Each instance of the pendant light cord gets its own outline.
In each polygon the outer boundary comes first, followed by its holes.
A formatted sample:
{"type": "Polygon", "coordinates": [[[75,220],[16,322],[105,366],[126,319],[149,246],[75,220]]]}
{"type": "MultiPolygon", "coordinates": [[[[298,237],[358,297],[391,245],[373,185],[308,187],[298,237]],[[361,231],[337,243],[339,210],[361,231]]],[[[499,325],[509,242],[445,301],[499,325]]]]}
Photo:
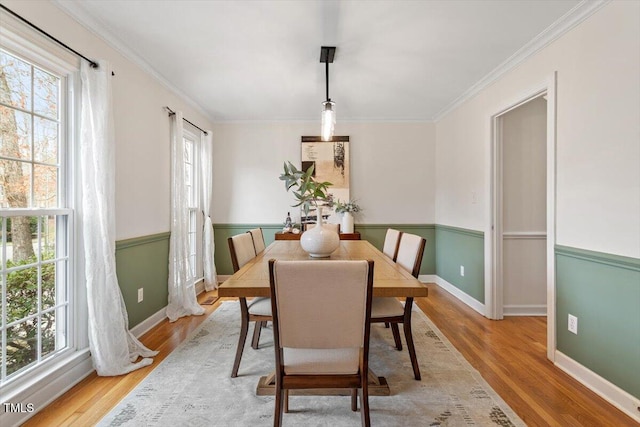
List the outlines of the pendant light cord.
{"type": "Polygon", "coordinates": [[[330,101],[329,94],[329,62],[327,59],[326,66],[326,101],[330,101]]]}

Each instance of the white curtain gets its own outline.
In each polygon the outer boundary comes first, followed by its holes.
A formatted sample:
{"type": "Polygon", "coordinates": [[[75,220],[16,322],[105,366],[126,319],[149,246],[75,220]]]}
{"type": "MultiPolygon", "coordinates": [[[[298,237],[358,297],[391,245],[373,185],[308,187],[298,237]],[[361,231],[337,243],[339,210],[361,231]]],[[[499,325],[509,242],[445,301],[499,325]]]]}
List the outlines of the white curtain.
{"type": "Polygon", "coordinates": [[[189,220],[187,187],[185,171],[185,147],[183,135],[183,116],[179,110],[172,116],[171,129],[171,213],[168,294],[169,302],[166,311],[167,317],[172,322],[183,316],[204,314],[204,309],[198,304],[195,289],[195,285],[189,278],[189,266],[188,235],[189,220]]]}
{"type": "Polygon", "coordinates": [[[116,275],[115,252],[115,145],[112,120],[110,67],[107,62],[102,61],[97,69],[92,69],[86,61],[82,61],[81,70],[82,91],[80,149],[80,177],[82,184],[82,198],[80,219],[83,227],[85,268],[88,304],[90,348],[94,366],[98,374],[104,376],[121,375],[152,363],[152,359],[148,358],[158,353],[143,346],[129,331],[126,309],[116,275]],[[140,356],[145,358],[135,363],[140,356]]]}
{"type": "Polygon", "coordinates": [[[217,289],[217,273],[214,261],[215,246],[214,241],[214,232],[211,218],[210,217],[210,208],[212,197],[212,180],[213,178],[212,169],[213,156],[212,158],[213,148],[212,133],[210,130],[201,137],[201,159],[202,193],[204,220],[203,243],[203,253],[204,283],[206,292],[217,289]]]}

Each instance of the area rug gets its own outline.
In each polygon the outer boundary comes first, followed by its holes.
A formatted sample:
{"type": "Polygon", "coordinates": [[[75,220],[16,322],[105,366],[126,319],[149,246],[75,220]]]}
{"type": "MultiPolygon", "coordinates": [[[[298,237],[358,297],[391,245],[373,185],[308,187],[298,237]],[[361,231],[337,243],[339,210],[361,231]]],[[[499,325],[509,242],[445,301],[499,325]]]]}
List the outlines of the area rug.
{"type": "MultiPolygon", "coordinates": [[[[251,348],[249,333],[237,379],[230,377],[239,331],[239,303],[227,300],[196,331],[158,366],[100,422],[99,426],[267,426],[273,425],[274,396],[256,396],[256,386],[260,377],[266,375],[274,369],[273,329],[264,327],[258,351],[251,348]]],[[[414,306],[413,325],[414,339],[422,377],[421,381],[415,381],[406,347],[401,351],[395,351],[391,331],[380,324],[372,325],[370,365],[376,374],[387,378],[392,395],[370,397],[370,413],[372,426],[525,426],[523,422],[482,378],[422,312],[414,306]]],[[[360,412],[351,412],[349,396],[290,396],[290,413],[284,414],[283,426],[360,426],[360,412]]]]}

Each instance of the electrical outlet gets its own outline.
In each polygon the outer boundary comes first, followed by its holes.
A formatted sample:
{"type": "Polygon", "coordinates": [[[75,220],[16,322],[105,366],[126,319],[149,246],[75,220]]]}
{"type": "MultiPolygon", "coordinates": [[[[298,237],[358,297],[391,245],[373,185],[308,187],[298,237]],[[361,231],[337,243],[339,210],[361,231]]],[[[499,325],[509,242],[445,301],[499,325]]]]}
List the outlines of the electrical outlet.
{"type": "Polygon", "coordinates": [[[138,291],[138,300],[137,302],[139,303],[143,301],[143,288],[139,288],[138,291]]]}
{"type": "Polygon", "coordinates": [[[578,333],[578,319],[577,317],[570,314],[568,316],[568,330],[573,333],[577,335],[578,333]]]}
{"type": "Polygon", "coordinates": [[[465,274],[465,270],[464,266],[461,265],[460,268],[460,276],[463,276],[464,278],[465,274]]]}

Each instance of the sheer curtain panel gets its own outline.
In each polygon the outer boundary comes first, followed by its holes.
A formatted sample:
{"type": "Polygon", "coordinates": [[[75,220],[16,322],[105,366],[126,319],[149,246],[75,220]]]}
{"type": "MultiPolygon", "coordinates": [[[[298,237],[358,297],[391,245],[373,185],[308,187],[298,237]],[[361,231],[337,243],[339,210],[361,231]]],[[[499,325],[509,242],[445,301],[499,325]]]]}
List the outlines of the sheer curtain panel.
{"type": "Polygon", "coordinates": [[[204,285],[206,291],[217,289],[217,273],[214,261],[215,246],[214,241],[214,232],[210,212],[212,197],[212,168],[213,160],[212,156],[213,150],[212,132],[208,129],[207,133],[202,135],[201,144],[201,155],[202,196],[204,217],[203,248],[204,285]]]}
{"type": "Polygon", "coordinates": [[[171,117],[171,213],[168,294],[169,301],[166,311],[167,317],[172,322],[183,316],[204,314],[204,309],[199,305],[196,298],[195,285],[189,278],[189,259],[188,236],[189,218],[187,206],[187,186],[184,161],[185,147],[183,132],[183,114],[177,110],[171,117]]]}
{"type": "Polygon", "coordinates": [[[80,151],[80,172],[82,187],[81,219],[84,239],[85,269],[88,304],[90,349],[94,366],[99,376],[121,375],[152,363],[151,357],[158,353],[143,346],[129,331],[127,312],[116,275],[115,250],[115,145],[112,120],[110,67],[107,62],[101,61],[98,69],[92,69],[87,61],[82,61],[81,70],[82,93],[80,151]],[[139,357],[144,358],[136,362],[139,357]]]}

